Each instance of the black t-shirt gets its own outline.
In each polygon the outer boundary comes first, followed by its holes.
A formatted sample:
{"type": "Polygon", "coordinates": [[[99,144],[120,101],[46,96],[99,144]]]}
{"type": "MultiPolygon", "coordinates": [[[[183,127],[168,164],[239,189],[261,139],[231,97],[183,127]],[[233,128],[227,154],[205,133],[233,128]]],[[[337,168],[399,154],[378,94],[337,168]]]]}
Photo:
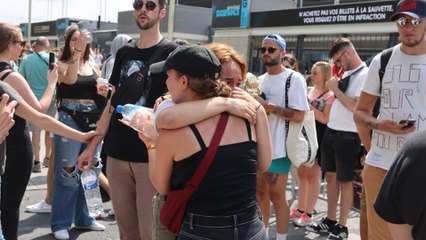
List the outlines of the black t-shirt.
{"type": "MultiPolygon", "coordinates": [[[[20,103],[22,98],[21,97],[10,85],[1,81],[0,82],[0,97],[5,93],[7,93],[9,96],[9,102],[15,100],[19,103],[18,104],[20,103]]],[[[5,161],[5,143],[4,141],[1,145],[0,143],[0,176],[4,173],[5,161]]]]}
{"type": "Polygon", "coordinates": [[[389,170],[384,180],[377,198],[375,202],[374,207],[379,216],[389,222],[396,224],[408,224],[413,226],[412,235],[414,239],[426,239],[426,180],[425,176],[426,172],[426,163],[425,159],[426,153],[426,131],[421,131],[416,133],[406,141],[403,147],[398,153],[395,161],[389,170]]]}
{"type": "MultiPolygon", "coordinates": [[[[164,39],[155,46],[141,50],[134,45],[127,45],[119,49],[117,53],[112,73],[110,79],[110,83],[116,87],[116,91],[111,99],[111,105],[115,108],[119,105],[123,105],[129,103],[153,108],[156,99],[166,92],[167,88],[165,82],[168,76],[164,73],[154,74],[149,74],[148,70],[150,64],[164,60],[177,46],[177,45],[164,39]],[[150,59],[152,55],[156,55],[155,59],[150,59]],[[159,49],[159,55],[155,52],[159,49]]],[[[117,120],[122,118],[121,114],[114,112],[111,118],[108,134],[105,140],[105,147],[107,155],[122,160],[136,162],[148,162],[147,150],[145,145],[139,138],[137,132],[121,123],[117,120]]]]}

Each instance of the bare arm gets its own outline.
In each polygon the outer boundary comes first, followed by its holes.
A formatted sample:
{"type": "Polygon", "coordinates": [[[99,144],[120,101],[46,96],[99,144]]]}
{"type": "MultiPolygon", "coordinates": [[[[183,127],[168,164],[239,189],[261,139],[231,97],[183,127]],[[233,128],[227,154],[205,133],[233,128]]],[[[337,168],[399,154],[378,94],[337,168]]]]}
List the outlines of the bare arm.
{"type": "Polygon", "coordinates": [[[253,117],[255,114],[255,107],[246,101],[238,99],[219,97],[204,99],[203,100],[180,103],[175,106],[164,109],[158,115],[156,119],[156,126],[161,129],[174,129],[198,122],[220,113],[226,111],[253,121],[253,117]]]}
{"type": "MultiPolygon", "coordinates": [[[[152,183],[155,188],[160,194],[165,195],[170,191],[171,185],[171,179],[173,168],[173,161],[174,157],[173,153],[176,145],[176,140],[175,136],[170,136],[170,130],[162,129],[159,134],[157,141],[157,148],[161,151],[155,151],[155,155],[154,158],[151,158],[152,155],[148,156],[150,157],[149,164],[153,166],[149,166],[152,168],[150,176],[152,183]]],[[[155,150],[150,150],[151,153],[155,150]]]]}
{"type": "Polygon", "coordinates": [[[260,172],[264,172],[268,170],[270,166],[272,159],[272,144],[269,129],[268,121],[267,117],[266,112],[262,106],[257,111],[257,115],[256,119],[257,119],[255,126],[256,131],[257,147],[257,155],[258,169],[260,172]]]}
{"type": "Polygon", "coordinates": [[[408,124],[406,123],[402,123],[400,124],[391,119],[387,119],[381,121],[372,116],[372,111],[375,103],[378,97],[364,92],[361,92],[361,95],[358,101],[354,114],[354,120],[357,126],[358,132],[362,141],[368,151],[371,146],[371,139],[370,130],[374,130],[372,129],[383,131],[390,132],[394,134],[406,134],[415,131],[416,127],[415,125],[407,129],[401,129],[408,124]]]}
{"type": "Polygon", "coordinates": [[[389,223],[388,221],[388,227],[392,236],[393,239],[396,240],[403,239],[408,240],[412,240],[413,238],[412,234],[411,234],[413,226],[412,225],[404,224],[397,224],[389,223]]]}
{"type": "Polygon", "coordinates": [[[313,107],[310,108],[314,111],[315,119],[316,120],[321,123],[323,124],[327,124],[329,121],[329,117],[332,104],[326,104],[324,109],[323,111],[319,111],[319,110],[313,107]]]}
{"type": "MultiPolygon", "coordinates": [[[[86,162],[89,168],[92,166],[94,151],[95,151],[97,146],[101,143],[105,136],[108,130],[111,117],[112,113],[113,113],[114,109],[111,105],[111,103],[108,99],[108,101],[97,124],[97,128],[96,131],[98,134],[94,137],[92,139],[85,150],[82,152],[78,158],[78,169],[82,171],[86,162]]],[[[112,91],[112,95],[113,95],[115,91],[115,87],[113,87],[112,91]]]]}
{"type": "Polygon", "coordinates": [[[16,100],[9,103],[10,104],[7,103],[9,99],[9,95],[5,94],[2,95],[2,99],[0,102],[0,145],[8,135],[8,133],[10,129],[14,124],[13,116],[15,111],[15,107],[17,104],[16,100]]]}
{"type": "Polygon", "coordinates": [[[336,98],[341,102],[344,107],[353,113],[355,111],[356,101],[357,103],[357,98],[353,99],[344,94],[338,87],[338,84],[339,80],[335,77],[331,77],[326,83],[326,87],[332,91],[335,95],[336,98]]]}
{"type": "Polygon", "coordinates": [[[48,84],[46,89],[41,99],[39,101],[32,91],[27,81],[23,77],[23,76],[18,73],[11,73],[4,81],[13,87],[31,107],[40,112],[46,112],[50,105],[58,77],[57,69],[56,64],[52,71],[48,71],[47,75],[48,79],[48,84]]]}
{"type": "Polygon", "coordinates": [[[32,123],[37,127],[56,134],[82,142],[86,142],[96,134],[96,132],[83,133],[71,128],[55,119],[45,114],[39,112],[34,109],[30,106],[23,100],[19,105],[16,110],[16,114],[21,117],[26,119],[32,123]]]}
{"type": "Polygon", "coordinates": [[[62,82],[70,85],[74,84],[77,80],[77,75],[79,68],[80,62],[84,49],[87,46],[84,42],[86,35],[84,34],[80,34],[77,40],[74,48],[69,50],[72,52],[72,57],[67,62],[63,62],[61,61],[58,63],[59,67],[59,82],[62,83],[62,82]]]}

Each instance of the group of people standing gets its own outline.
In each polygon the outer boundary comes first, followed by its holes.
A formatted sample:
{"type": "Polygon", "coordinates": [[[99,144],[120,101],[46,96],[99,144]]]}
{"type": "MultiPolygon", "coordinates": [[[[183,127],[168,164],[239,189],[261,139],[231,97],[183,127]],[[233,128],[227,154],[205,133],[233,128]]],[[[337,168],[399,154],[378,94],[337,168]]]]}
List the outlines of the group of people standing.
{"type": "Polygon", "coordinates": [[[417,157],[400,153],[397,166],[392,166],[397,152],[412,150],[402,145],[414,131],[423,129],[424,112],[420,106],[424,101],[423,86],[426,40],[425,1],[401,0],[391,20],[396,20],[402,43],[394,47],[382,77],[379,73],[382,54],[377,55],[368,69],[349,38],[340,37],[331,45],[329,58],[344,71],[342,78],[333,74],[333,66],[323,60],[313,64],[310,77],[313,87],[309,92],[305,78],[297,71],[294,57],[286,53],[286,42],[279,34],[270,34],[265,37],[259,50],[267,72],[259,78],[257,95],[237,87],[246,81],[246,63],[233,48],[225,44],[191,45],[180,46],[162,37],[159,28],[160,20],[166,16],[165,0],[135,0],[133,4],[135,21],[140,30],[139,40],[125,44],[116,52],[109,82],[113,89],[96,89],[96,80],[100,73],[99,66],[89,61],[89,45],[85,43],[86,35],[75,26],[69,27],[65,35],[65,44],[57,65],[47,72],[47,87],[39,99],[34,95],[22,75],[11,71],[9,61],[17,59],[24,43],[19,28],[6,24],[0,24],[0,63],[1,93],[5,92],[0,103],[0,141],[5,149],[6,168],[2,176],[1,207],[1,222],[5,239],[17,239],[19,208],[33,164],[31,145],[23,117],[39,127],[56,133],[54,143],[55,148],[51,228],[56,239],[69,239],[68,229],[73,225],[77,228],[98,231],[106,229],[89,214],[78,173],[88,167],[99,173],[102,166],[100,155],[102,141],[105,149],[110,192],[121,239],[268,239],[271,202],[276,212],[276,240],[286,239],[290,220],[310,231],[327,233],[330,240],[348,239],[347,221],[353,198],[352,182],[362,143],[368,151],[363,174],[369,239],[421,239],[425,237],[420,205],[417,218],[398,211],[413,200],[410,194],[395,195],[395,187],[404,186],[405,181],[392,174],[408,170],[400,161],[417,157]],[[285,192],[292,161],[287,157],[285,121],[301,122],[309,110],[314,111],[320,148],[313,167],[302,166],[297,169],[299,181],[299,198],[297,208],[290,211],[285,192]],[[159,220],[159,212],[169,192],[185,188],[209,148],[218,123],[222,117],[227,118],[217,152],[209,169],[188,203],[181,228],[177,235],[167,231],[159,220]],[[154,118],[156,128],[138,133],[121,122],[122,116],[114,110],[127,102],[157,109],[154,118]],[[313,221],[313,212],[318,197],[321,172],[325,175],[327,186],[327,216],[317,222],[313,221]],[[96,132],[81,133],[82,127],[73,115],[77,112],[92,113],[98,117],[96,132]],[[59,121],[40,113],[48,109],[57,82],[59,121]],[[373,105],[381,97],[379,118],[372,117],[373,105]],[[290,84],[287,105],[285,95],[287,80],[290,84]],[[417,120],[411,127],[405,119],[417,120]],[[340,214],[336,216],[340,196],[340,214]]]}

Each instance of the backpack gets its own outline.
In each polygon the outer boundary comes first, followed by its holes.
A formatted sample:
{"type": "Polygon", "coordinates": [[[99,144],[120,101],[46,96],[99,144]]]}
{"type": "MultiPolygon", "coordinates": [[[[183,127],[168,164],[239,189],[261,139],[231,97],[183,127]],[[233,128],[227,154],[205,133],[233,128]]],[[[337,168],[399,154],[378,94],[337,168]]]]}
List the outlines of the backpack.
{"type": "MultiPolygon", "coordinates": [[[[379,87],[381,93],[382,87],[382,83],[383,77],[385,73],[386,69],[386,67],[389,61],[393,51],[393,48],[390,48],[383,50],[381,55],[380,62],[381,63],[379,71],[380,89],[379,87]]],[[[374,106],[373,111],[373,116],[377,118],[380,112],[380,104],[381,100],[382,99],[378,98],[374,106]]]]}

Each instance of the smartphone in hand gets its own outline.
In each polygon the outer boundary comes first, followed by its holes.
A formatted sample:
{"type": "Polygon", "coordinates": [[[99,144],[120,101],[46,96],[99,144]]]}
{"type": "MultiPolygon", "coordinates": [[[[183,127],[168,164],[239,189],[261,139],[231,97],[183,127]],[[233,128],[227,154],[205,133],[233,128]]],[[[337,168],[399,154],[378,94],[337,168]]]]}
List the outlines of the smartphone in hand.
{"type": "Polygon", "coordinates": [[[52,70],[54,66],[53,67],[53,63],[55,63],[55,54],[54,52],[50,52],[49,55],[49,70],[52,70]]]}
{"type": "Polygon", "coordinates": [[[409,123],[405,126],[401,128],[403,129],[408,129],[412,127],[416,122],[416,119],[408,119],[406,120],[402,120],[399,122],[400,124],[408,122],[409,123]]]}

